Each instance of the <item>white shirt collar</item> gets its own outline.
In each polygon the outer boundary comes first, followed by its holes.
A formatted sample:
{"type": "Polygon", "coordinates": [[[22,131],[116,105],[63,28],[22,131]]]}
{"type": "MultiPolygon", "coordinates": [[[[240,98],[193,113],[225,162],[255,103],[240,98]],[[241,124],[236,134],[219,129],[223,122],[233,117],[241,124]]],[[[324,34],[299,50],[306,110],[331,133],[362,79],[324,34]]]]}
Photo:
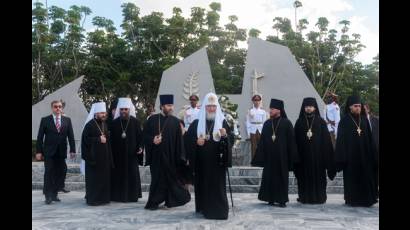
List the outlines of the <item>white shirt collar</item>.
{"type": "MultiPolygon", "coordinates": [[[[57,116],[53,113],[52,114],[54,120],[55,120],[57,116]]],[[[59,117],[61,120],[62,115],[60,113],[59,117]]]]}
{"type": "MultiPolygon", "coordinates": [[[[53,112],[52,114],[54,123],[55,125],[57,121],[56,120],[56,116],[53,112]]],[[[59,116],[59,118],[60,126],[62,123],[62,119],[61,121],[62,115],[61,113],[59,116]]]]}

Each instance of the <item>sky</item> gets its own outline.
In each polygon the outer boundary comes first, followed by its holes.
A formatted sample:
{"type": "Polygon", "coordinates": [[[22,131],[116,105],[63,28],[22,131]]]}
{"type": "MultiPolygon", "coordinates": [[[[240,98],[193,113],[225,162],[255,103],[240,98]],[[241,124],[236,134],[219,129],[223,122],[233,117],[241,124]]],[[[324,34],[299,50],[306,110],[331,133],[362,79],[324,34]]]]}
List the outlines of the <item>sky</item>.
{"type": "MultiPolygon", "coordinates": [[[[233,15],[238,16],[237,27],[247,29],[256,28],[261,31],[260,38],[264,39],[268,35],[272,35],[276,33],[272,28],[274,17],[285,17],[289,18],[294,26],[294,11],[293,4],[294,0],[127,0],[32,0],[32,3],[39,1],[49,6],[54,5],[67,9],[72,5],[81,5],[89,7],[93,12],[85,23],[85,29],[92,32],[93,28],[91,22],[91,18],[95,16],[100,16],[108,18],[114,21],[117,30],[121,31],[120,26],[122,19],[121,4],[127,2],[131,2],[139,7],[142,15],[150,14],[153,11],[163,12],[166,18],[172,16],[172,7],[178,7],[182,9],[182,16],[189,17],[191,7],[198,6],[208,9],[211,2],[221,2],[220,25],[224,25],[228,23],[228,16],[233,15]]],[[[326,17],[329,21],[329,29],[335,29],[340,32],[342,26],[337,23],[342,20],[350,20],[350,33],[359,33],[361,36],[361,41],[366,47],[355,59],[365,64],[370,64],[375,56],[379,53],[379,4],[378,0],[301,0],[303,6],[297,10],[297,20],[305,18],[310,22],[306,31],[314,30],[315,25],[319,17],[326,17]]],[[[239,45],[246,48],[246,42],[239,45]]]]}

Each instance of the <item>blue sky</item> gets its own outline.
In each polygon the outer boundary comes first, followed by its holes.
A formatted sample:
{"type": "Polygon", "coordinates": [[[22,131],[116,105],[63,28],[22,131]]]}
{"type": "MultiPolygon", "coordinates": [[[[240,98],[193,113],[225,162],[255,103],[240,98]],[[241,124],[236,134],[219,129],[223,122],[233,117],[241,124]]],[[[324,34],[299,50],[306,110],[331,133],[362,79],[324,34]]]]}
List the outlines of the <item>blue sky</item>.
{"type": "MultiPolygon", "coordinates": [[[[273,24],[272,19],[277,16],[286,17],[294,21],[294,10],[292,6],[294,0],[132,0],[128,1],[124,0],[47,0],[48,6],[55,5],[66,9],[72,5],[81,5],[88,6],[93,12],[90,18],[86,20],[85,26],[88,31],[93,29],[91,22],[91,18],[95,16],[102,16],[113,20],[118,30],[122,20],[121,4],[125,2],[134,2],[141,10],[142,15],[146,15],[153,11],[159,11],[164,13],[166,18],[172,14],[172,8],[176,6],[181,8],[184,16],[189,16],[191,7],[196,6],[203,7],[207,9],[210,2],[220,2],[222,6],[221,17],[221,25],[226,24],[228,15],[237,15],[239,19],[237,23],[239,27],[249,29],[253,27],[257,28],[262,31],[260,38],[265,38],[267,35],[274,34],[272,27],[273,24]]],[[[378,54],[379,50],[379,4],[378,0],[301,0],[303,7],[298,10],[298,19],[305,18],[310,22],[308,30],[313,29],[318,17],[323,16],[327,17],[330,22],[329,28],[336,28],[339,32],[341,27],[338,22],[345,19],[351,21],[351,32],[355,32],[361,34],[361,41],[367,47],[358,55],[357,60],[367,64],[372,63],[372,58],[378,54]]],[[[45,4],[46,0],[37,0],[45,4]]],[[[241,45],[246,47],[245,43],[241,45]]]]}

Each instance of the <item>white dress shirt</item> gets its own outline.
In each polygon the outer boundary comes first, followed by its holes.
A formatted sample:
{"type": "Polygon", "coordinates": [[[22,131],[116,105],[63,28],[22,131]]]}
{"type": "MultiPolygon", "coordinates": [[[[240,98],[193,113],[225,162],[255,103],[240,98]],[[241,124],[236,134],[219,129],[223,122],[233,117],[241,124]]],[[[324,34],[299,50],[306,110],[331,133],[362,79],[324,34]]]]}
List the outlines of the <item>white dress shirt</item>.
{"type": "Polygon", "coordinates": [[[198,107],[192,108],[191,106],[185,111],[184,116],[185,131],[186,129],[187,131],[190,125],[194,120],[198,118],[199,117],[197,117],[200,110],[198,107]]]}
{"type": "MultiPolygon", "coordinates": [[[[56,118],[58,117],[54,114],[52,114],[54,123],[56,126],[57,120],[56,118]]],[[[62,120],[61,119],[62,115],[60,113],[59,117],[60,127],[62,126],[62,120]]]]}
{"type": "Polygon", "coordinates": [[[258,108],[252,107],[254,108],[249,109],[246,118],[246,125],[248,137],[250,137],[250,134],[255,134],[258,130],[260,134],[261,132],[262,134],[263,123],[268,119],[268,115],[267,112],[260,107],[258,108]]]}
{"type": "Polygon", "coordinates": [[[336,122],[334,126],[329,123],[328,124],[328,129],[330,132],[334,131],[336,137],[337,135],[337,131],[338,125],[340,121],[340,110],[339,106],[336,102],[332,102],[331,104],[326,105],[326,111],[325,116],[326,114],[326,120],[332,121],[336,122]]]}

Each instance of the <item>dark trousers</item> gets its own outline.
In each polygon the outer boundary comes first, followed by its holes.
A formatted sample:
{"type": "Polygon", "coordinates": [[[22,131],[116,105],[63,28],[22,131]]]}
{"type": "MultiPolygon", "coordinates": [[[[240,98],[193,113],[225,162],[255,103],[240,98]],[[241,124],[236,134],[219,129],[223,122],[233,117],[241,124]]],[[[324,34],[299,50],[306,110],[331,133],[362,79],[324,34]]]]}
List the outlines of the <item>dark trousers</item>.
{"type": "Polygon", "coordinates": [[[67,166],[64,158],[60,158],[55,156],[51,157],[45,157],[44,162],[45,171],[44,174],[44,180],[43,193],[46,197],[56,197],[59,189],[61,189],[61,185],[62,186],[64,187],[66,171],[67,171],[67,166]]]}
{"type": "Polygon", "coordinates": [[[58,176],[57,176],[59,179],[57,185],[57,191],[60,191],[64,189],[65,187],[65,182],[67,171],[67,165],[65,159],[64,160],[62,163],[61,171],[60,169],[58,172],[58,176]]]}
{"type": "Polygon", "coordinates": [[[250,134],[251,144],[251,152],[252,156],[251,154],[252,159],[254,158],[256,151],[257,146],[259,142],[261,134],[260,135],[259,130],[257,130],[255,134],[250,134]]]}

